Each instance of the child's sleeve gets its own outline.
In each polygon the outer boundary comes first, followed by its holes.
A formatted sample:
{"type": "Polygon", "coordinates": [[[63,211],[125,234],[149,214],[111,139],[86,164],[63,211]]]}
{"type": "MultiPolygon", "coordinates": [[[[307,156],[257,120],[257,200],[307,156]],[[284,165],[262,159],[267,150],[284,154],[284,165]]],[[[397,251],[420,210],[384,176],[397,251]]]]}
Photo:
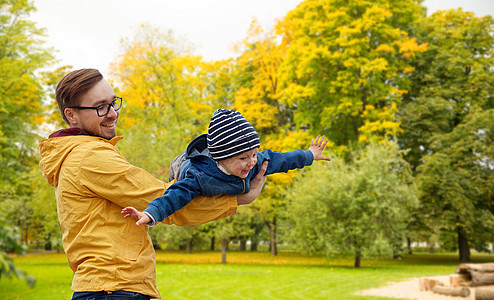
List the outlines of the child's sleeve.
{"type": "Polygon", "coordinates": [[[186,205],[195,197],[201,195],[201,189],[199,181],[194,177],[187,177],[180,181],[173,184],[165,191],[164,195],[153,200],[143,212],[150,215],[154,222],[154,224],[162,221],[176,211],[180,210],[186,205]]]}
{"type": "Polygon", "coordinates": [[[305,166],[309,166],[313,163],[314,157],[310,150],[301,150],[299,149],[294,151],[284,153],[275,151],[267,150],[260,152],[260,157],[258,157],[263,159],[260,163],[265,160],[269,161],[268,167],[266,173],[266,175],[283,172],[287,172],[290,170],[304,168],[305,166]]]}

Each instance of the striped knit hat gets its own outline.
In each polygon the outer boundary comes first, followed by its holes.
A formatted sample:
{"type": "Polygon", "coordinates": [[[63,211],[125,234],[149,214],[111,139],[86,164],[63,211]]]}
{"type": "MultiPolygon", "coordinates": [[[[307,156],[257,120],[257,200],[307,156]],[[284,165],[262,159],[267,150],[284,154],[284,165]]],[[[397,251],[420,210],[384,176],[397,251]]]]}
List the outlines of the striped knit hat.
{"type": "Polygon", "coordinates": [[[210,121],[208,131],[207,140],[208,148],[212,158],[217,161],[227,159],[256,148],[260,147],[260,140],[258,134],[248,121],[238,112],[233,110],[218,109],[214,114],[210,121]]]}

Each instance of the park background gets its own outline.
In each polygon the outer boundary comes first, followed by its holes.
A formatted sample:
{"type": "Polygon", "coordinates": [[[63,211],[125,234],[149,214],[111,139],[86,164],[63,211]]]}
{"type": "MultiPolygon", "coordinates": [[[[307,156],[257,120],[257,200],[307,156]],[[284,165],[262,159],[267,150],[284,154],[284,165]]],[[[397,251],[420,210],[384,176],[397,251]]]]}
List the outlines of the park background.
{"type": "MultiPolygon", "coordinates": [[[[366,267],[379,273],[366,286],[378,285],[388,278],[453,271],[452,265],[462,261],[489,261],[494,239],[494,128],[493,71],[494,21],[489,13],[480,16],[460,8],[438,11],[428,15],[422,1],[306,0],[300,2],[270,26],[263,26],[256,18],[234,45],[232,58],[207,60],[195,53],[193,44],[169,29],[146,23],[136,26],[132,35],[121,37],[119,51],[106,67],[105,74],[124,101],[117,132],[126,138],[119,143],[119,149],[130,162],[147,170],[160,179],[167,180],[169,162],[184,149],[191,139],[206,131],[210,115],[219,107],[239,110],[260,133],[262,149],[285,151],[308,147],[313,135],[323,134],[330,139],[325,155],[333,158],[330,163],[317,162],[307,169],[269,177],[261,195],[253,204],[239,208],[237,215],[215,222],[192,227],[158,226],[149,230],[159,255],[174,257],[177,250],[190,254],[182,259],[162,259],[169,263],[194,263],[194,252],[203,253],[196,261],[216,269],[215,262],[235,262],[232,252],[260,254],[239,261],[239,265],[274,261],[272,257],[296,257],[291,262],[282,259],[280,265],[302,264],[310,269],[275,273],[295,274],[315,272],[311,265],[321,266],[321,273],[342,266],[366,267]],[[417,262],[399,276],[389,270],[397,264],[401,267],[418,257],[416,251],[452,253],[426,258],[427,266],[415,268],[425,262],[417,262]]],[[[69,288],[71,273],[65,261],[56,260],[63,257],[60,234],[53,188],[46,183],[39,170],[38,142],[55,130],[64,127],[54,100],[54,88],[61,77],[74,68],[71,62],[60,63],[56,50],[45,43],[47,37],[42,25],[32,20],[35,7],[31,1],[7,0],[1,2],[0,35],[0,177],[0,189],[3,212],[0,222],[2,285],[9,284],[5,277],[16,275],[32,280],[20,270],[36,276],[38,289],[47,276],[30,267],[30,262],[55,260],[65,281],[62,290],[69,288]],[[21,253],[48,252],[14,259],[17,269],[7,253],[21,253]]],[[[338,297],[325,289],[318,295],[309,288],[307,294],[317,298],[338,297]]],[[[249,281],[256,271],[239,270],[236,275],[249,281]]],[[[369,277],[353,271],[344,278],[369,277]]],[[[342,278],[341,267],[335,277],[342,278]]]]}

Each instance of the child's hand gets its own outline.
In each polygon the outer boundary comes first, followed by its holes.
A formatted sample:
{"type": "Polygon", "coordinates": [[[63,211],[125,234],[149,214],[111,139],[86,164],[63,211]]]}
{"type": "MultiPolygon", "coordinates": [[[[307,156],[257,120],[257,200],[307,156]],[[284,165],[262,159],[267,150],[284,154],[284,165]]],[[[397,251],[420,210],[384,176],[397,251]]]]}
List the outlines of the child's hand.
{"type": "Polygon", "coordinates": [[[130,207],[126,207],[122,209],[121,213],[124,214],[124,218],[129,218],[129,217],[136,221],[136,225],[138,226],[142,224],[146,224],[150,222],[152,222],[151,221],[150,217],[146,214],[135,209],[136,208],[130,207]]]}
{"type": "Polygon", "coordinates": [[[315,160],[324,160],[329,161],[332,160],[328,157],[324,157],[322,156],[322,152],[326,145],[329,140],[325,140],[325,136],[322,136],[318,135],[317,138],[313,139],[309,148],[309,150],[313,153],[314,159],[315,160]]]}

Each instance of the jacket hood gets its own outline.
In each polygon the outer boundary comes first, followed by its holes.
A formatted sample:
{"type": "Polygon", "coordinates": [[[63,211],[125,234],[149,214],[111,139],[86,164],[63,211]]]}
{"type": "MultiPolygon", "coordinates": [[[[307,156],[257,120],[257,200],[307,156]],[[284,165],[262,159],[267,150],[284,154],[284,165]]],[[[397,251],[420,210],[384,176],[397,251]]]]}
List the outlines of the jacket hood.
{"type": "Polygon", "coordinates": [[[188,146],[185,153],[185,159],[189,160],[194,161],[193,168],[186,167],[183,169],[195,169],[207,175],[215,181],[219,180],[231,182],[243,182],[243,180],[236,176],[232,175],[227,175],[222,171],[218,167],[217,163],[210,155],[207,143],[207,134],[202,134],[194,139],[188,146]]]}
{"type": "Polygon", "coordinates": [[[77,128],[69,128],[67,129],[63,129],[52,134],[48,139],[42,140],[39,144],[41,157],[40,166],[43,175],[50,185],[54,187],[58,186],[59,175],[62,164],[73,149],[85,143],[97,140],[100,140],[108,142],[114,145],[124,137],[115,137],[111,140],[107,140],[103,138],[89,135],[81,129],[77,128]]]}
{"type": "Polygon", "coordinates": [[[195,157],[201,156],[205,156],[210,157],[210,156],[207,143],[207,134],[202,134],[194,139],[187,147],[186,152],[186,159],[189,159],[195,157]]]}

